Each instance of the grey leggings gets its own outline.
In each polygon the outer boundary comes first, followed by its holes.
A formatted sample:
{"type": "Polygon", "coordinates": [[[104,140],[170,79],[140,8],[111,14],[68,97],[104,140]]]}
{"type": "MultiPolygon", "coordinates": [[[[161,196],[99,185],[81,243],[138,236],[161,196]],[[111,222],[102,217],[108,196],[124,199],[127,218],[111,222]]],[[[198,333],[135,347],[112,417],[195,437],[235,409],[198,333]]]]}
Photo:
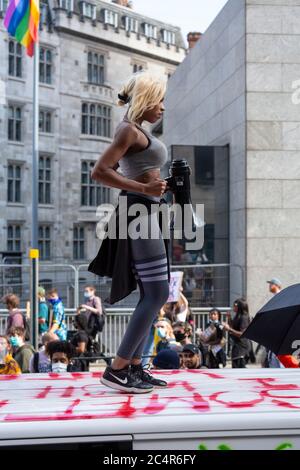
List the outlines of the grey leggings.
{"type": "Polygon", "coordinates": [[[151,327],[161,308],[167,301],[169,294],[169,288],[167,266],[167,260],[164,241],[159,228],[157,214],[149,215],[145,218],[144,222],[153,225],[160,238],[136,239],[130,239],[132,258],[132,267],[140,292],[140,299],[132,315],[124,336],[117,352],[118,357],[129,360],[141,358],[145,344],[150,333],[151,327]]]}

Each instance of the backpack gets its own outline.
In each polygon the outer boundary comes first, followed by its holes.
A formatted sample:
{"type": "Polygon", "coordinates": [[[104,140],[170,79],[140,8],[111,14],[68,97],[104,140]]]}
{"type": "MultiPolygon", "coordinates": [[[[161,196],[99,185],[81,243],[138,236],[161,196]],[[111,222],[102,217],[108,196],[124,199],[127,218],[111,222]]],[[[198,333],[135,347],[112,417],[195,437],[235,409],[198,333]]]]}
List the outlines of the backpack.
{"type": "Polygon", "coordinates": [[[89,318],[89,322],[87,322],[91,325],[91,329],[89,329],[89,335],[93,336],[94,338],[97,334],[102,332],[105,324],[105,319],[106,313],[105,309],[102,304],[102,314],[92,313],[91,314],[89,318]]]}
{"type": "Polygon", "coordinates": [[[92,314],[95,315],[94,331],[97,333],[101,333],[103,330],[105,322],[104,314],[98,315],[100,314],[92,314]]]}

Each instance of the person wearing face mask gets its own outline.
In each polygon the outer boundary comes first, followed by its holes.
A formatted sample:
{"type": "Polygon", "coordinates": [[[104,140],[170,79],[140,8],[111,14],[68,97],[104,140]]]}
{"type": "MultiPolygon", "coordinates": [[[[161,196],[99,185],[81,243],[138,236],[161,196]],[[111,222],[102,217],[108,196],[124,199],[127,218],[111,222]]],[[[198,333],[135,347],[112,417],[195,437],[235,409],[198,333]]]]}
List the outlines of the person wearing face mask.
{"type": "Polygon", "coordinates": [[[226,365],[226,354],[224,350],[224,347],[226,343],[225,336],[225,330],[223,325],[221,322],[221,311],[216,308],[212,308],[209,313],[209,321],[204,331],[200,330],[202,329],[197,330],[197,334],[199,341],[201,347],[200,348],[204,359],[204,363],[210,368],[214,369],[219,367],[221,364],[224,368],[226,365]]]}
{"type": "Polygon", "coordinates": [[[94,339],[99,332],[101,332],[104,326],[105,318],[105,311],[102,305],[101,299],[96,294],[95,287],[89,285],[84,288],[84,297],[85,301],[77,310],[77,314],[85,314],[87,321],[87,330],[88,335],[94,339]]]}
{"type": "Polygon", "coordinates": [[[42,337],[42,345],[39,351],[35,352],[30,361],[30,373],[47,373],[51,371],[51,365],[47,347],[50,342],[58,340],[58,338],[55,334],[45,333],[42,337]]]}
{"type": "Polygon", "coordinates": [[[65,318],[64,306],[62,301],[58,294],[57,290],[53,288],[48,293],[47,297],[50,304],[51,304],[52,310],[51,327],[50,325],[49,333],[57,335],[60,340],[64,341],[67,337],[67,329],[66,325],[65,318]]]}
{"type": "Polygon", "coordinates": [[[21,370],[18,364],[13,358],[11,352],[12,348],[10,344],[8,336],[0,335],[0,375],[16,375],[21,374],[21,370]]]}
{"type": "Polygon", "coordinates": [[[51,364],[51,369],[53,373],[59,373],[57,374],[63,373],[77,371],[77,369],[73,367],[72,359],[75,354],[75,350],[74,346],[70,343],[66,341],[53,341],[48,344],[47,349],[50,358],[51,364]]]}
{"type": "Polygon", "coordinates": [[[158,335],[159,340],[156,345],[156,354],[165,349],[170,349],[175,350],[179,352],[182,348],[180,344],[176,342],[176,341],[171,324],[167,319],[160,319],[155,325],[156,331],[157,337],[158,335]]]}
{"type": "Polygon", "coordinates": [[[174,323],[173,322],[172,326],[174,334],[176,341],[182,345],[183,346],[187,344],[191,344],[192,342],[192,338],[193,328],[188,322],[178,321],[174,323]]]}
{"type": "Polygon", "coordinates": [[[38,294],[39,308],[38,315],[39,333],[40,337],[44,334],[48,332],[49,328],[49,320],[50,312],[49,307],[46,301],[45,294],[45,290],[41,285],[38,289],[38,294]]]}
{"type": "Polygon", "coordinates": [[[9,330],[9,337],[10,343],[13,349],[13,356],[15,360],[18,364],[23,374],[24,373],[30,373],[30,361],[35,351],[32,345],[25,342],[25,329],[21,327],[14,327],[9,330]]]}

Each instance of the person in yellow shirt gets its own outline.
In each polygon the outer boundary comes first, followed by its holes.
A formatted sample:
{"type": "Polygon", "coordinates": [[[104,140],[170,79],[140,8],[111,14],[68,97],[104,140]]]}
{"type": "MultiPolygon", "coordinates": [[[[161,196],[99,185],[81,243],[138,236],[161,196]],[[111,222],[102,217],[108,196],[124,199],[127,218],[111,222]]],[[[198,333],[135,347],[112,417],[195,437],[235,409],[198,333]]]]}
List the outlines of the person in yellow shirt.
{"type": "Polygon", "coordinates": [[[0,375],[14,375],[21,374],[21,370],[18,364],[13,358],[11,352],[11,346],[9,341],[7,337],[3,335],[0,335],[0,375]]]}

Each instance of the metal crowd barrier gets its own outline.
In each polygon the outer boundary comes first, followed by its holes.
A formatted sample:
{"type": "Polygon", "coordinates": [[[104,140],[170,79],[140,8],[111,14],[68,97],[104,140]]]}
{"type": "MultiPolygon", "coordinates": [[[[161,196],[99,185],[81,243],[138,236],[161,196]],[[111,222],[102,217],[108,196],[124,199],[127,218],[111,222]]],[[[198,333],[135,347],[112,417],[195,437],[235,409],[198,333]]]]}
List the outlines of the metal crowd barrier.
{"type": "MultiPolygon", "coordinates": [[[[232,273],[234,281],[234,291],[243,295],[245,288],[245,279],[244,268],[238,265],[220,264],[179,264],[170,266],[172,271],[183,271],[183,289],[191,307],[203,307],[207,308],[211,305],[229,305],[229,279],[232,273]]],[[[111,287],[111,279],[104,277],[100,278],[88,271],[88,265],[55,264],[39,262],[39,283],[47,290],[53,287],[57,288],[65,306],[69,308],[75,308],[83,302],[83,292],[85,285],[92,284],[96,287],[97,293],[103,301],[108,297],[111,287]]],[[[30,297],[30,273],[29,264],[6,264],[0,264],[0,298],[6,294],[12,292],[19,296],[23,307],[30,297]]],[[[134,308],[140,298],[137,290],[114,306],[117,308],[134,308]]]]}
{"type": "MultiPolygon", "coordinates": [[[[103,331],[97,336],[101,346],[101,352],[107,356],[115,356],[118,347],[124,334],[134,308],[107,308],[106,311],[107,312],[105,324],[103,331]]],[[[195,339],[195,332],[197,328],[201,328],[203,330],[208,321],[209,312],[210,308],[191,308],[192,316],[195,325],[194,332],[194,341],[195,339]]],[[[76,314],[76,309],[65,309],[67,329],[70,331],[74,331],[74,326],[73,321],[76,314]]],[[[0,308],[0,333],[5,335],[8,315],[6,310],[0,308]]],[[[223,320],[225,321],[226,312],[230,311],[230,307],[222,307],[218,309],[222,312],[223,320]]],[[[25,313],[24,309],[20,310],[25,313]]]]}

